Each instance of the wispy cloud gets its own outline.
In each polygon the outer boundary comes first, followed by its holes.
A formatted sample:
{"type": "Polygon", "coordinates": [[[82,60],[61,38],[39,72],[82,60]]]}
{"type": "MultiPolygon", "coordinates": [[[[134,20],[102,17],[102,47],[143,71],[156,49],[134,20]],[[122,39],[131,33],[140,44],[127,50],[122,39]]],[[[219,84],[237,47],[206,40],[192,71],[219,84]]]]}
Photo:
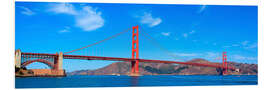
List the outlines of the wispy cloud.
{"type": "Polygon", "coordinates": [[[245,46],[250,42],[248,41],[245,41],[241,42],[242,45],[245,46]]]}
{"type": "MultiPolygon", "coordinates": [[[[221,60],[222,58],[222,53],[214,52],[206,52],[202,54],[202,57],[206,59],[213,60],[221,60]]],[[[229,61],[245,60],[257,60],[257,57],[248,56],[244,56],[237,54],[233,54],[235,55],[230,55],[227,57],[231,60],[229,61]]]]}
{"type": "MultiPolygon", "coordinates": [[[[219,63],[222,59],[222,53],[220,52],[214,52],[210,51],[208,52],[204,52],[196,53],[198,52],[192,53],[184,53],[186,52],[181,53],[177,53],[177,52],[172,54],[172,55],[177,56],[182,58],[186,58],[188,60],[196,58],[201,58],[212,61],[219,61],[219,63]]],[[[232,54],[234,55],[229,55],[228,58],[229,61],[233,61],[244,60],[257,60],[257,57],[255,56],[245,56],[238,54],[232,54]]]]}
{"type": "Polygon", "coordinates": [[[183,57],[187,57],[198,56],[200,54],[194,53],[173,53],[173,55],[183,57]]]}
{"type": "Polygon", "coordinates": [[[222,54],[219,52],[205,52],[203,57],[210,60],[221,60],[222,54]]]}
{"type": "Polygon", "coordinates": [[[153,17],[151,13],[147,12],[145,12],[143,16],[140,16],[140,23],[148,25],[149,27],[153,27],[158,25],[162,22],[161,18],[155,17],[153,17]]]}
{"type": "Polygon", "coordinates": [[[70,32],[70,27],[67,27],[67,26],[62,30],[58,31],[58,33],[65,33],[70,32]]]}
{"type": "Polygon", "coordinates": [[[223,46],[223,48],[229,48],[233,46],[226,45],[228,46],[223,46]]]}
{"type": "Polygon", "coordinates": [[[232,44],[233,47],[237,47],[241,45],[238,44],[232,44]]]}
{"type": "Polygon", "coordinates": [[[237,60],[257,60],[257,57],[252,57],[246,56],[236,55],[232,55],[232,59],[237,60]]]}
{"type": "Polygon", "coordinates": [[[195,30],[192,30],[192,31],[188,33],[191,34],[195,33],[195,30]]]}
{"type": "Polygon", "coordinates": [[[258,44],[257,42],[253,42],[253,43],[249,41],[245,40],[247,41],[240,42],[242,46],[240,47],[243,47],[245,49],[250,49],[257,48],[258,44]]]}
{"type": "Polygon", "coordinates": [[[193,30],[192,31],[185,33],[183,33],[183,37],[186,38],[190,35],[195,33],[197,31],[193,30]]]}
{"type": "Polygon", "coordinates": [[[173,53],[174,57],[175,56],[181,57],[189,59],[198,58],[203,58],[209,60],[220,60],[221,56],[221,53],[211,52],[201,52],[199,53],[173,53]]]}
{"type": "Polygon", "coordinates": [[[69,30],[63,29],[64,30],[60,30],[59,33],[63,33],[70,32],[69,30]]]}
{"type": "Polygon", "coordinates": [[[171,32],[161,32],[161,35],[166,36],[170,36],[171,32]]]}
{"type": "Polygon", "coordinates": [[[49,10],[47,10],[55,13],[58,14],[67,14],[76,15],[77,13],[77,11],[76,11],[74,6],[72,4],[64,3],[60,3],[56,4],[51,4],[49,10]]]}
{"type": "Polygon", "coordinates": [[[247,45],[243,48],[248,49],[257,48],[258,44],[256,43],[252,43],[254,44],[247,45]]]}
{"type": "Polygon", "coordinates": [[[28,8],[27,8],[23,6],[20,6],[18,7],[22,9],[21,13],[25,15],[31,16],[35,14],[35,12],[34,12],[28,8]]]}
{"type": "Polygon", "coordinates": [[[97,8],[94,8],[90,6],[81,5],[77,8],[75,8],[72,4],[66,3],[60,3],[52,5],[49,9],[50,12],[53,12],[57,14],[64,14],[73,15],[75,18],[75,26],[79,27],[80,28],[84,31],[93,31],[104,26],[104,22],[105,22],[101,15],[102,13],[98,11],[97,12],[97,8]]]}
{"type": "Polygon", "coordinates": [[[241,48],[248,49],[250,49],[257,48],[258,44],[257,42],[251,43],[249,42],[251,41],[244,41],[236,44],[234,44],[223,46],[223,48],[237,47],[241,48]]]}
{"type": "Polygon", "coordinates": [[[187,38],[188,36],[187,32],[186,34],[185,32],[183,35],[184,38],[187,38]]]}
{"type": "Polygon", "coordinates": [[[206,8],[208,6],[205,5],[203,5],[199,8],[198,13],[202,13],[206,8]]]}

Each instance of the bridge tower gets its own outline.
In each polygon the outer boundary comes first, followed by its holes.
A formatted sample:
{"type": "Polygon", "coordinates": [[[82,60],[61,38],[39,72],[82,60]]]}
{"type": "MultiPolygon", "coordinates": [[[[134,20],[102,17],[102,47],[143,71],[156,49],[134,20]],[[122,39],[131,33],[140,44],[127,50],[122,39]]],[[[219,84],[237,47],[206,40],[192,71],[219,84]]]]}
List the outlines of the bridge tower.
{"type": "Polygon", "coordinates": [[[54,69],[57,70],[62,70],[63,68],[63,53],[62,52],[58,53],[60,54],[56,53],[57,57],[55,57],[54,62],[54,69]]]}
{"type": "Polygon", "coordinates": [[[20,68],[21,66],[21,50],[19,49],[15,51],[15,67],[20,68]]]}
{"type": "Polygon", "coordinates": [[[228,71],[227,57],[227,52],[223,52],[223,54],[222,58],[223,56],[222,60],[223,62],[222,63],[223,71],[223,75],[225,75],[228,71]]]}
{"type": "MultiPolygon", "coordinates": [[[[132,29],[133,29],[132,32],[132,59],[139,59],[139,38],[138,37],[139,33],[138,26],[134,26],[132,29]]],[[[133,76],[138,76],[139,74],[139,61],[137,60],[135,60],[131,62],[131,71],[130,75],[133,76]]]]}

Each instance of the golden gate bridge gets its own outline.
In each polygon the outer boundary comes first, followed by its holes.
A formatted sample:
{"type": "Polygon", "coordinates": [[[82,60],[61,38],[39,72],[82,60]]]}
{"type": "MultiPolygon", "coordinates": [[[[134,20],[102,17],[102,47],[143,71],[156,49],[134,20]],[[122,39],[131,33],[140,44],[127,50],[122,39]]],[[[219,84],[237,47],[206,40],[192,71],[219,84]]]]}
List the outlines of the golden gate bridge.
{"type": "MultiPolygon", "coordinates": [[[[47,65],[52,69],[46,71],[42,71],[42,68],[40,72],[47,72],[47,74],[54,76],[65,76],[65,71],[63,68],[63,59],[70,59],[91,60],[97,60],[116,61],[121,61],[130,62],[131,64],[131,68],[130,75],[133,76],[138,76],[140,75],[139,68],[139,62],[157,63],[178,64],[188,65],[204,67],[209,67],[218,68],[222,70],[222,74],[224,75],[230,70],[234,71],[238,70],[236,68],[232,66],[228,66],[227,59],[227,53],[223,51],[222,58],[222,63],[220,64],[207,64],[203,63],[183,62],[175,61],[163,60],[143,59],[139,58],[139,26],[135,26],[133,27],[125,30],[121,32],[104,39],[99,41],[80,48],[76,49],[66,52],[62,52],[53,54],[49,53],[39,53],[23,52],[19,49],[15,51],[15,66],[19,68],[21,67],[25,67],[30,64],[36,62],[38,62],[43,63],[47,65]],[[132,54],[131,58],[110,57],[103,56],[99,56],[79,55],[72,55],[71,53],[83,50],[92,46],[94,46],[114,38],[131,30],[132,30],[132,45],[131,54],[132,54]]],[[[167,53],[169,53],[168,49],[162,48],[159,44],[155,42],[153,38],[146,33],[142,33],[142,37],[143,36],[149,40],[154,44],[167,53]]],[[[167,54],[173,56],[175,55],[167,54]]]]}

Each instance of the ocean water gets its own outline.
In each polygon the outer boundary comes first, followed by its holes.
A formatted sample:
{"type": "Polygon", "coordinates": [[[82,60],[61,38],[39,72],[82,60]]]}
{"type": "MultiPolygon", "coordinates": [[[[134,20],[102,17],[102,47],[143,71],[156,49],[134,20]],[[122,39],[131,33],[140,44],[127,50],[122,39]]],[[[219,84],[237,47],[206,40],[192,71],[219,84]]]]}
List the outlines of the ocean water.
{"type": "Polygon", "coordinates": [[[79,75],[77,76],[71,76],[54,78],[50,77],[35,77],[19,78],[15,78],[15,88],[66,88],[73,87],[71,88],[88,87],[133,87],[154,86],[209,86],[216,85],[214,86],[221,85],[257,85],[258,83],[258,79],[257,75],[228,75],[224,76],[204,75],[152,75],[147,75],[138,77],[124,76],[126,75],[121,76],[107,75],[91,75],[87,76],[83,75],[79,75]]]}

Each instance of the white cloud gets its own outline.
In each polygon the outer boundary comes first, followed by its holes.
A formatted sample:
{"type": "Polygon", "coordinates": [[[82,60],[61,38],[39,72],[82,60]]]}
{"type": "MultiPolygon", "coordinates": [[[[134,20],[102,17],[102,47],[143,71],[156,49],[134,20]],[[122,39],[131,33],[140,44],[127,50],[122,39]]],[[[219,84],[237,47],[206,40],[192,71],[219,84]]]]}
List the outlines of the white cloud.
{"type": "Polygon", "coordinates": [[[231,46],[223,46],[223,48],[229,48],[233,46],[231,46]]]}
{"type": "Polygon", "coordinates": [[[185,32],[183,35],[184,38],[187,38],[188,36],[187,32],[186,34],[185,32]]]}
{"type": "Polygon", "coordinates": [[[228,45],[222,47],[224,48],[237,47],[241,45],[238,44],[231,44],[233,45],[228,45]]]}
{"type": "Polygon", "coordinates": [[[190,35],[195,33],[197,31],[193,30],[187,33],[183,33],[183,37],[186,38],[190,35]]]}
{"type": "Polygon", "coordinates": [[[220,60],[221,53],[220,55],[220,53],[212,52],[205,52],[201,53],[173,53],[173,55],[181,57],[190,58],[188,59],[197,58],[203,58],[209,60],[220,60]]]}
{"type": "Polygon", "coordinates": [[[241,42],[242,47],[245,49],[250,49],[257,48],[258,44],[257,42],[251,43],[251,42],[246,40],[246,41],[241,42]]]}
{"type": "Polygon", "coordinates": [[[65,33],[70,32],[70,27],[67,27],[67,26],[62,30],[58,31],[58,33],[65,33]]]}
{"type": "Polygon", "coordinates": [[[206,59],[213,60],[220,60],[221,56],[221,54],[216,52],[204,52],[206,53],[202,54],[202,57],[206,59]]]}
{"type": "Polygon", "coordinates": [[[70,32],[69,30],[65,29],[61,30],[60,29],[59,33],[63,33],[70,32]]]}
{"type": "Polygon", "coordinates": [[[215,57],[219,56],[219,53],[211,52],[206,52],[207,57],[215,57]]]}
{"type": "Polygon", "coordinates": [[[249,57],[238,55],[234,55],[233,54],[232,59],[239,60],[257,60],[257,57],[249,57]]]}
{"type": "Polygon", "coordinates": [[[160,33],[164,36],[170,36],[171,32],[162,32],[160,33]]]}
{"type": "Polygon", "coordinates": [[[22,13],[22,14],[30,16],[35,14],[35,12],[34,12],[28,8],[22,6],[18,7],[24,10],[20,12],[22,13]]]}
{"type": "Polygon", "coordinates": [[[241,46],[237,44],[232,44],[233,47],[241,46]]]}
{"type": "Polygon", "coordinates": [[[247,49],[257,48],[258,44],[256,43],[258,42],[250,43],[250,41],[246,41],[248,40],[244,41],[243,41],[239,43],[225,46],[222,47],[224,48],[237,47],[238,47],[242,48],[247,49]]]}
{"type": "Polygon", "coordinates": [[[202,13],[206,8],[207,6],[206,5],[202,5],[199,10],[198,13],[202,13]]]}
{"type": "Polygon", "coordinates": [[[51,6],[49,10],[51,12],[53,12],[57,14],[66,14],[73,15],[75,18],[75,26],[79,27],[80,28],[84,31],[93,31],[104,26],[104,22],[105,22],[101,15],[101,12],[98,12],[97,9],[90,6],[80,5],[80,8],[79,6],[78,11],[72,4],[64,3],[61,3],[52,5],[51,6]]]}
{"type": "Polygon", "coordinates": [[[173,53],[173,55],[185,57],[198,56],[198,54],[196,53],[173,53]]]}
{"type": "Polygon", "coordinates": [[[81,14],[76,16],[76,26],[80,27],[81,28],[85,31],[92,31],[97,29],[103,26],[104,24],[104,20],[101,16],[101,12],[97,12],[96,9],[93,8],[89,6],[85,6],[81,12],[81,14]]]}
{"type": "Polygon", "coordinates": [[[192,30],[192,31],[188,33],[191,34],[195,33],[195,30],[192,30]]]}
{"type": "Polygon", "coordinates": [[[59,4],[54,4],[50,5],[50,7],[49,11],[59,14],[62,13],[63,14],[67,14],[76,15],[77,13],[77,11],[76,11],[74,6],[72,4],[64,3],[57,3],[59,4]]]}
{"type": "Polygon", "coordinates": [[[147,24],[149,27],[153,27],[158,25],[163,21],[159,18],[154,18],[151,13],[145,12],[143,16],[139,17],[141,18],[140,23],[145,24],[147,24]]]}
{"type": "Polygon", "coordinates": [[[245,46],[250,42],[248,41],[245,41],[241,42],[242,45],[245,46]]]}
{"type": "MultiPolygon", "coordinates": [[[[202,58],[208,60],[221,61],[222,59],[222,52],[202,52],[198,53],[199,52],[195,53],[173,53],[172,55],[178,56],[182,58],[192,59],[197,58],[202,58]]],[[[229,61],[246,60],[257,60],[257,57],[253,56],[244,56],[237,54],[233,54],[235,55],[229,55],[228,58],[229,61]]]]}
{"type": "Polygon", "coordinates": [[[254,44],[246,45],[247,46],[243,48],[248,49],[257,48],[258,44],[256,43],[252,43],[254,44]]]}

